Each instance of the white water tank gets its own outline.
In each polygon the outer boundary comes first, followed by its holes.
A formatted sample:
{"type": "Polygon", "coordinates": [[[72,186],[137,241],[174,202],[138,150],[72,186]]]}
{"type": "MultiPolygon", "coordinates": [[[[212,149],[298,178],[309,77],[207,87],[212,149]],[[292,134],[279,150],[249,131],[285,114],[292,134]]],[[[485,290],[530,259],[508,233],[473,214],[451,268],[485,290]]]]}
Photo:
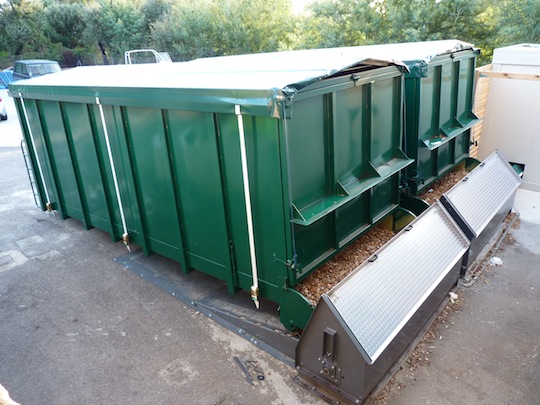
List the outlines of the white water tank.
{"type": "Polygon", "coordinates": [[[478,153],[479,160],[483,160],[497,148],[508,161],[524,166],[523,181],[521,187],[529,190],[540,191],[540,44],[522,44],[495,49],[492,62],[492,70],[485,73],[490,79],[490,85],[478,153]]]}

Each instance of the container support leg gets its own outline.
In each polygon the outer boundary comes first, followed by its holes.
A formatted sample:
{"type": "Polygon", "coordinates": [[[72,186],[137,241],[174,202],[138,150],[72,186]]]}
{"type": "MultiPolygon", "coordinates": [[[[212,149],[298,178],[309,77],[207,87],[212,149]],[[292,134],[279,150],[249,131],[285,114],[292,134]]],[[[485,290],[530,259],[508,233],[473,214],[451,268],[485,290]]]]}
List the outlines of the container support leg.
{"type": "Polygon", "coordinates": [[[250,255],[253,284],[251,287],[251,297],[257,309],[259,309],[259,294],[258,273],[255,248],[252,212],[248,170],[245,137],[243,119],[240,109],[240,105],[235,105],[235,114],[237,115],[239,132],[241,161],[243,180],[246,211],[250,255]]]}
{"type": "Polygon", "coordinates": [[[47,201],[46,206],[47,211],[52,211],[52,205],[46,182],[45,181],[41,162],[35,144],[32,128],[31,128],[24,100],[21,93],[18,94],[21,100],[21,104],[23,111],[26,124],[28,131],[32,149],[33,149],[35,157],[37,162],[39,175],[44,189],[47,201]]]}
{"type": "Polygon", "coordinates": [[[112,154],[109,137],[102,105],[101,105],[99,97],[96,96],[96,103],[99,109],[102,126],[104,133],[106,144],[109,161],[111,168],[116,197],[119,208],[123,231],[122,239],[128,250],[130,250],[129,245],[130,240],[125,217],[118,183],[115,166],[114,160],[112,154]]]}

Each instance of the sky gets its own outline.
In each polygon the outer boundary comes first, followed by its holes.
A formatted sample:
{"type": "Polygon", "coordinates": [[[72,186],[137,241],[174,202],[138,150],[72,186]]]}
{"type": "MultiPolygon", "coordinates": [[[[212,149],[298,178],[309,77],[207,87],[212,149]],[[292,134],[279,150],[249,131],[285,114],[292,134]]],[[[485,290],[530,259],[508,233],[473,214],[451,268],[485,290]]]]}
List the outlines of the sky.
{"type": "Polygon", "coordinates": [[[316,0],[292,0],[293,11],[298,14],[302,13],[304,9],[305,6],[311,3],[316,0]]]}

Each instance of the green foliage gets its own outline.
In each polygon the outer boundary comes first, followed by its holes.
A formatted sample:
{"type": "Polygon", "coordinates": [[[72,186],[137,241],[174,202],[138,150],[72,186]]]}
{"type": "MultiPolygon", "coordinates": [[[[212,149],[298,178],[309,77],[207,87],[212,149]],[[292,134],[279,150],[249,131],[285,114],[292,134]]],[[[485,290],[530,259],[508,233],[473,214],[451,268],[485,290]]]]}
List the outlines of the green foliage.
{"type": "Polygon", "coordinates": [[[501,35],[507,42],[514,43],[536,43],[540,42],[540,0],[528,0],[512,1],[506,0],[501,2],[500,6],[501,10],[501,35]]]}
{"type": "Polygon", "coordinates": [[[43,18],[43,6],[39,1],[21,0],[11,0],[10,2],[0,5],[0,50],[5,50],[14,55],[42,54],[48,57],[57,57],[60,49],[51,40],[45,33],[45,22],[43,18]]]}
{"type": "Polygon", "coordinates": [[[211,56],[215,55],[213,42],[215,38],[212,32],[212,21],[210,7],[212,6],[211,1],[200,1],[194,0],[175,4],[170,11],[159,20],[152,24],[151,36],[155,47],[160,50],[167,50],[175,60],[188,60],[199,57],[211,56]]]}
{"type": "Polygon", "coordinates": [[[47,33],[50,39],[54,42],[60,43],[69,49],[74,49],[83,44],[83,35],[87,27],[87,23],[90,16],[90,9],[79,3],[53,3],[46,8],[44,14],[46,23],[48,28],[47,33]]]}
{"type": "Polygon", "coordinates": [[[105,63],[122,63],[125,50],[150,47],[169,52],[174,60],[187,60],[199,57],[273,51],[290,49],[332,47],[456,38],[473,43],[482,49],[480,64],[489,62],[493,48],[518,43],[536,43],[540,41],[540,0],[318,0],[312,3],[308,13],[300,16],[293,14],[290,0],[8,0],[4,0],[0,5],[0,51],[3,55],[48,58],[75,64],[85,60],[95,61],[97,56],[105,63]]]}
{"type": "Polygon", "coordinates": [[[151,25],[152,38],[157,49],[167,49],[176,60],[188,60],[199,57],[271,51],[287,48],[290,42],[288,36],[293,26],[289,0],[277,0],[270,2],[263,0],[188,0],[174,4],[170,11],[163,18],[151,25]]]}
{"type": "Polygon", "coordinates": [[[455,38],[472,43],[481,48],[482,52],[479,63],[488,63],[494,47],[524,42],[538,42],[540,38],[540,0],[533,0],[496,2],[491,0],[320,0],[310,6],[310,15],[305,17],[300,28],[299,46],[308,48],[422,41],[455,38]]]}
{"type": "Polygon", "coordinates": [[[303,18],[300,27],[304,34],[298,35],[301,39],[299,47],[304,48],[324,48],[328,47],[361,45],[375,42],[375,36],[380,27],[382,16],[372,5],[370,1],[360,0],[322,0],[311,4],[311,14],[303,18]]]}
{"type": "Polygon", "coordinates": [[[171,9],[173,4],[172,0],[148,0],[143,3],[141,11],[144,16],[146,26],[149,27],[154,23],[160,20],[169,13],[171,9]]]}
{"type": "Polygon", "coordinates": [[[99,48],[105,64],[108,64],[111,56],[116,58],[119,61],[123,59],[123,53],[127,50],[143,46],[146,41],[148,32],[140,7],[140,3],[135,1],[125,0],[118,0],[114,1],[104,0],[98,0],[97,4],[92,7],[89,14],[89,21],[85,31],[84,38],[86,42],[94,42],[99,48]]]}

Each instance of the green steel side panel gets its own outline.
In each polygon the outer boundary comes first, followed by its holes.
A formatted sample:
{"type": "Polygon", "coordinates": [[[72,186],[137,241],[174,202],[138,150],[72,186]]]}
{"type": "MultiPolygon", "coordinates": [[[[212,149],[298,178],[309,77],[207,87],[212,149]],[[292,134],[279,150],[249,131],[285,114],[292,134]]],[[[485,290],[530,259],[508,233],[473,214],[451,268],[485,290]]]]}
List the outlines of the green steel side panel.
{"type": "Polygon", "coordinates": [[[402,100],[402,79],[396,72],[392,75],[387,73],[366,82],[341,76],[342,83],[334,85],[324,93],[320,89],[305,92],[313,97],[304,96],[296,101],[294,115],[288,124],[289,128],[290,160],[295,223],[307,226],[332,212],[413,162],[401,150],[402,100]]]}
{"type": "MultiPolygon", "coordinates": [[[[289,270],[285,263],[289,260],[286,234],[288,225],[288,207],[284,205],[281,160],[282,154],[278,120],[272,118],[243,116],[250,190],[252,204],[255,247],[259,277],[259,287],[261,294],[277,302],[283,302],[284,287],[289,270]]],[[[228,221],[239,286],[248,290],[253,285],[249,248],[240,156],[240,147],[237,116],[229,114],[219,114],[218,119],[218,130],[220,138],[223,167],[223,175],[226,193],[226,205],[228,209],[228,221]]]]}
{"type": "Polygon", "coordinates": [[[290,227],[289,218],[289,206],[284,204],[282,179],[281,174],[281,146],[278,119],[263,117],[252,117],[246,116],[244,120],[244,128],[247,139],[248,167],[250,171],[250,184],[254,222],[256,249],[260,264],[259,277],[265,281],[265,285],[271,286],[281,293],[286,282],[288,269],[284,262],[293,259],[287,253],[285,234],[286,227],[290,227]]]}
{"type": "MultiPolygon", "coordinates": [[[[440,97],[439,101],[440,105],[439,110],[439,117],[438,121],[440,127],[446,134],[457,128],[455,126],[455,119],[454,119],[456,112],[454,106],[454,100],[456,95],[454,92],[453,79],[456,75],[454,68],[454,63],[446,63],[435,67],[435,70],[440,70],[439,74],[441,82],[440,97]]],[[[433,134],[437,136],[442,134],[433,134]]]]}
{"type": "Polygon", "coordinates": [[[453,162],[453,154],[451,150],[452,143],[448,142],[439,146],[437,150],[438,151],[437,158],[437,171],[436,175],[445,172],[452,166],[453,162]]]}
{"type": "Polygon", "coordinates": [[[371,128],[369,131],[368,136],[371,141],[370,159],[376,167],[388,162],[396,156],[396,149],[401,146],[401,113],[400,109],[401,105],[401,82],[397,79],[393,78],[391,79],[375,81],[370,87],[371,99],[368,104],[371,109],[371,128]]]}
{"type": "Polygon", "coordinates": [[[338,209],[336,213],[336,225],[335,223],[339,248],[343,247],[348,243],[367,230],[371,224],[371,200],[369,192],[365,192],[338,209]]]}
{"type": "Polygon", "coordinates": [[[457,112],[456,111],[457,119],[462,126],[467,127],[473,123],[477,122],[477,117],[472,113],[474,96],[474,82],[476,62],[476,58],[472,57],[470,58],[460,60],[460,66],[458,87],[457,112]]]}
{"type": "Polygon", "coordinates": [[[325,98],[321,96],[311,98],[297,102],[294,106],[294,119],[290,120],[288,129],[289,133],[289,139],[291,182],[292,197],[295,204],[302,208],[314,203],[326,196],[327,192],[326,168],[328,163],[326,137],[328,129],[325,117],[327,113],[325,106],[325,98]]]}
{"type": "Polygon", "coordinates": [[[298,279],[303,278],[318,265],[322,263],[336,252],[336,247],[338,243],[335,234],[335,215],[331,214],[326,216],[307,226],[294,224],[294,233],[299,273],[297,275],[298,279]]]}
{"type": "Polygon", "coordinates": [[[410,135],[407,133],[407,140],[411,139],[414,145],[422,145],[417,141],[431,138],[436,134],[438,130],[436,118],[438,114],[438,104],[436,100],[439,99],[440,89],[437,83],[441,81],[439,76],[435,77],[436,70],[431,68],[428,72],[428,77],[422,79],[412,78],[406,80],[406,110],[409,111],[416,106],[416,111],[418,118],[413,115],[407,116],[406,125],[412,125],[417,124],[416,132],[410,135]],[[413,90],[408,87],[418,87],[413,90]]]}
{"type": "Polygon", "coordinates": [[[373,187],[372,192],[372,201],[371,205],[372,209],[372,222],[374,223],[382,219],[396,208],[399,206],[399,175],[396,174],[373,187]]]}
{"type": "MultiPolygon", "coordinates": [[[[126,135],[125,124],[123,117],[122,108],[103,105],[105,120],[110,142],[111,152],[117,174],[118,184],[130,240],[140,245],[146,254],[150,254],[148,243],[145,237],[143,214],[140,209],[140,194],[138,194],[134,180],[133,167],[131,163],[130,148],[126,135]]],[[[123,232],[120,211],[117,201],[112,172],[112,168],[109,162],[109,157],[106,145],[105,136],[100,119],[100,115],[96,105],[94,111],[94,116],[99,135],[98,137],[105,168],[106,181],[109,186],[113,204],[112,214],[117,234],[121,236],[123,232]]]]}
{"type": "Polygon", "coordinates": [[[469,156],[471,130],[468,129],[460,135],[455,138],[455,149],[454,156],[455,154],[454,161],[457,162],[461,162],[469,156]]]}
{"type": "Polygon", "coordinates": [[[416,163],[417,161],[418,189],[420,190],[422,185],[430,182],[436,176],[437,170],[437,151],[435,150],[433,151],[427,148],[419,148],[416,163]]]}
{"type": "Polygon", "coordinates": [[[336,177],[342,184],[346,184],[356,179],[366,172],[368,165],[365,140],[364,132],[365,118],[362,108],[362,104],[364,97],[364,85],[347,89],[336,93],[335,98],[335,137],[334,141],[335,163],[335,171],[336,177]]]}
{"type": "MultiPolygon", "coordinates": [[[[187,265],[231,283],[233,279],[229,254],[229,242],[222,188],[216,131],[212,114],[186,111],[168,110],[166,114],[166,120],[169,134],[174,171],[179,197],[180,221],[172,216],[169,220],[176,221],[176,228],[181,224],[181,229],[184,239],[187,265]]],[[[169,210],[176,212],[173,206],[169,210]]]]}
{"type": "Polygon", "coordinates": [[[58,192],[58,199],[61,206],[64,217],[72,217],[81,221],[85,222],[82,206],[81,198],[78,191],[78,186],[75,175],[68,143],[67,142],[66,135],[59,103],[51,101],[37,101],[42,118],[44,139],[48,146],[49,155],[51,162],[52,173],[55,177],[56,188],[58,192]]]}
{"type": "Polygon", "coordinates": [[[77,166],[80,178],[80,182],[79,186],[86,204],[87,214],[89,221],[89,225],[101,229],[110,233],[112,232],[105,189],[100,170],[100,164],[96,151],[96,146],[94,142],[94,136],[88,112],[88,107],[84,104],[66,103],[62,106],[66,129],[69,130],[72,146],[73,144],[73,158],[72,163],[77,166]]]}
{"type": "Polygon", "coordinates": [[[401,76],[385,70],[386,74],[369,81],[354,80],[349,77],[342,77],[329,89],[306,90],[294,105],[293,117],[285,123],[289,132],[290,170],[295,244],[298,263],[297,279],[294,284],[371,227],[375,223],[396,209],[399,204],[399,171],[413,162],[401,151],[402,133],[402,98],[403,84],[401,76]]]}
{"type": "Polygon", "coordinates": [[[161,110],[131,107],[125,109],[123,115],[126,131],[126,137],[131,157],[130,162],[138,200],[140,213],[149,250],[173,258],[179,259],[179,222],[176,212],[176,207],[169,162],[169,155],[167,147],[161,110]]]}
{"type": "MultiPolygon", "coordinates": [[[[112,171],[109,160],[104,133],[98,108],[96,104],[87,105],[95,146],[96,156],[100,165],[100,173],[104,186],[104,191],[107,198],[110,221],[110,225],[112,230],[111,235],[114,240],[119,239],[123,233],[122,224],[113,181],[112,171]]],[[[120,153],[117,146],[119,141],[117,139],[116,126],[113,120],[113,107],[104,105],[103,108],[111,143],[111,148],[113,152],[113,157],[117,162],[117,169],[121,167],[120,153]]],[[[137,239],[135,234],[131,232],[130,237],[134,242],[137,239]]],[[[123,178],[118,180],[121,186],[125,181],[123,178]]],[[[128,222],[128,231],[131,224],[128,222]]]]}
{"type": "Polygon", "coordinates": [[[406,125],[404,139],[405,151],[408,156],[416,160],[406,171],[406,182],[409,194],[416,195],[469,156],[470,129],[478,120],[472,111],[475,61],[476,53],[470,49],[450,55],[438,56],[429,63],[426,77],[406,76],[405,84],[406,125]]]}
{"type": "MultiPolygon", "coordinates": [[[[243,273],[247,279],[250,272],[250,262],[245,205],[243,189],[239,139],[238,124],[236,116],[231,114],[216,114],[216,120],[217,134],[219,139],[220,161],[222,169],[222,178],[224,189],[224,196],[227,209],[227,222],[233,262],[240,282],[240,274],[243,273]]],[[[253,159],[248,155],[248,167],[253,159]]],[[[248,288],[251,286],[250,281],[246,281],[248,288]]],[[[250,141],[246,135],[246,142],[250,141]]]]}
{"type": "MultiPolygon", "coordinates": [[[[52,173],[48,150],[45,138],[43,132],[40,117],[37,106],[36,100],[24,100],[27,114],[33,137],[33,143],[30,136],[29,130],[23,117],[24,111],[20,107],[21,121],[25,131],[27,143],[32,156],[36,175],[40,177],[37,169],[38,163],[35,155],[38,154],[45,184],[42,184],[41,177],[38,181],[42,194],[42,199],[46,202],[46,195],[45,188],[47,189],[51,203],[54,209],[59,211],[63,217],[62,207],[59,205],[58,194],[52,173]]],[[[45,207],[44,203],[41,207],[45,207]]]]}
{"type": "Polygon", "coordinates": [[[16,107],[18,115],[20,118],[20,122],[22,133],[23,138],[26,144],[29,158],[35,174],[38,196],[40,204],[39,204],[42,210],[46,210],[46,206],[47,200],[44,188],[41,177],[38,171],[38,165],[34,148],[34,146],[30,138],[30,135],[25,121],[23,108],[22,107],[22,100],[19,98],[14,98],[15,107],[16,107]]]}

